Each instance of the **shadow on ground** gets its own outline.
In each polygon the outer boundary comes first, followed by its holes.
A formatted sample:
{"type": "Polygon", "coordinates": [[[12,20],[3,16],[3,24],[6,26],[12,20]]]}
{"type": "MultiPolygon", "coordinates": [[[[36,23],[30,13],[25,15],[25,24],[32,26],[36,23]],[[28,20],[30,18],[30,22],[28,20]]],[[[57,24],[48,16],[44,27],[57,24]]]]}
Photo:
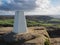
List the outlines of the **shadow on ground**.
{"type": "Polygon", "coordinates": [[[51,39],[52,38],[60,38],[60,28],[49,28],[47,31],[51,39]]]}
{"type": "Polygon", "coordinates": [[[31,33],[21,34],[17,34],[13,32],[11,32],[7,34],[0,35],[0,45],[35,45],[35,43],[31,44],[29,43],[25,43],[23,42],[27,41],[37,38],[37,35],[29,34],[31,33]]]}

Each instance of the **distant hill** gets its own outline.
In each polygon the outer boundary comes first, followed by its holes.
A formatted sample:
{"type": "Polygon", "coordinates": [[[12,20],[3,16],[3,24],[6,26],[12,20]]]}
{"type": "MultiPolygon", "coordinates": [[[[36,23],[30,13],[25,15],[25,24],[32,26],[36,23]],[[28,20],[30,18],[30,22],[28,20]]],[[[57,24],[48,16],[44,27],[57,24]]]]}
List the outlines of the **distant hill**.
{"type": "MultiPolygon", "coordinates": [[[[60,18],[56,18],[52,16],[42,15],[28,15],[26,16],[27,26],[48,26],[57,25],[57,23],[60,27],[59,23],[60,25],[60,18]]],[[[14,20],[14,15],[0,15],[0,25],[4,25],[5,26],[6,25],[13,26],[14,20]],[[3,19],[3,20],[2,21],[2,19],[3,19]]]]}
{"type": "Polygon", "coordinates": [[[14,17],[14,15],[0,15],[0,19],[13,19],[14,17]]]}
{"type": "Polygon", "coordinates": [[[52,17],[56,18],[60,18],[60,15],[49,15],[52,17]]]}
{"type": "MultiPolygon", "coordinates": [[[[60,18],[60,15],[26,15],[29,17],[38,17],[39,19],[40,16],[51,17],[56,18],[60,18]]],[[[5,17],[9,18],[8,17],[10,18],[13,17],[14,19],[14,15],[0,15],[0,19],[2,16],[2,18],[5,17]]]]}
{"type": "MultiPolygon", "coordinates": [[[[36,20],[34,21],[38,20],[36,21],[45,20],[50,20],[55,18],[60,19],[60,15],[26,15],[26,19],[31,20],[36,20]]],[[[0,15],[0,19],[14,19],[14,15],[0,15]]]]}
{"type": "Polygon", "coordinates": [[[47,16],[38,15],[34,15],[32,16],[26,16],[26,19],[31,20],[35,20],[35,21],[39,20],[37,21],[44,20],[42,21],[46,20],[44,21],[48,20],[53,19],[53,17],[47,16]]]}
{"type": "MultiPolygon", "coordinates": [[[[33,20],[48,20],[52,18],[54,17],[47,16],[37,15],[32,15],[34,16],[30,15],[32,16],[28,15],[27,14],[26,19],[33,20]]],[[[10,18],[14,19],[14,15],[0,15],[0,19],[12,19],[10,18]]]]}
{"type": "MultiPolygon", "coordinates": [[[[33,19],[34,18],[40,19],[43,18],[43,19],[49,19],[49,18],[60,18],[60,15],[28,15],[26,16],[27,19],[29,17],[30,20],[31,18],[33,19]],[[34,17],[32,18],[32,17],[34,17]],[[48,18],[47,18],[48,17],[48,18]]],[[[3,19],[3,18],[14,18],[14,15],[0,15],[0,19],[3,19]]]]}

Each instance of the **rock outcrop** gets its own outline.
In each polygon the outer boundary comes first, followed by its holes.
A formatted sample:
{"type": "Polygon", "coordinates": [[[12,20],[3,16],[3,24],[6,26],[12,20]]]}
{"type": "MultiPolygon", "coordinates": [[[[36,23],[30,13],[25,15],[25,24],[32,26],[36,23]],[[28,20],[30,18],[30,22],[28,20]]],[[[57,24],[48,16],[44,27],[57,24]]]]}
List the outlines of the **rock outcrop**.
{"type": "MultiPolygon", "coordinates": [[[[18,34],[11,32],[7,34],[0,35],[0,44],[5,45],[5,44],[8,45],[44,45],[44,41],[49,38],[48,34],[45,28],[42,30],[38,29],[40,30],[35,30],[37,29],[33,27],[29,27],[31,28],[28,28],[28,32],[27,33],[19,34],[18,34]],[[4,43],[3,44],[3,42],[4,42],[4,43]]],[[[40,26],[40,28],[41,28],[41,27],[40,26]]]]}

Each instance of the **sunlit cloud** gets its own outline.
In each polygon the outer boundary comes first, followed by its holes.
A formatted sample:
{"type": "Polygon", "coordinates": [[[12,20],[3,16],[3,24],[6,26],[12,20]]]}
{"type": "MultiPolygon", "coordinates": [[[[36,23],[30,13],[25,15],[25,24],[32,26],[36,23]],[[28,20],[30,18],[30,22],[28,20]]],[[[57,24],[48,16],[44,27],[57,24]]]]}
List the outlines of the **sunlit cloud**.
{"type": "MultiPolygon", "coordinates": [[[[23,7],[23,9],[31,9],[31,11],[25,12],[25,15],[60,15],[60,3],[59,4],[60,0],[54,0],[53,2],[52,0],[10,0],[10,1],[6,0],[7,3],[8,3],[8,5],[7,6],[9,7],[7,9],[11,9],[12,10],[12,9],[15,10],[13,9],[15,7],[15,9],[19,10],[18,9],[21,9],[20,6],[23,7]],[[10,3],[13,7],[9,6],[10,3]],[[16,7],[19,7],[19,8],[16,8],[16,7]],[[16,4],[18,4],[17,6],[16,4]],[[36,5],[38,6],[36,7],[36,5]],[[26,2],[28,2],[26,3],[26,2]],[[35,9],[33,10],[33,9],[35,9]],[[12,2],[13,2],[13,3],[12,2]],[[12,3],[12,4],[11,3],[12,3]],[[23,3],[23,4],[22,4],[23,3]],[[54,3],[55,3],[55,4],[54,3]],[[11,8],[10,7],[11,7],[11,8]],[[26,8],[27,7],[27,8],[26,8]]],[[[3,11],[7,7],[3,8],[3,11]]],[[[0,6],[2,3],[0,3],[0,6]]],[[[0,1],[1,2],[1,1],[0,1]]],[[[1,9],[1,8],[0,8],[1,9]]],[[[11,11],[10,12],[11,12],[11,11]]]]}
{"type": "MultiPolygon", "coordinates": [[[[54,6],[55,5],[51,4],[52,3],[50,2],[55,3],[50,0],[38,0],[36,1],[39,6],[38,8],[37,8],[33,11],[27,13],[25,12],[26,15],[30,14],[33,15],[33,14],[36,15],[59,15],[60,13],[60,5],[56,6],[58,5],[54,6]]],[[[57,3],[58,3],[59,2],[57,2],[57,3]]],[[[57,1],[57,0],[56,0],[56,1],[57,1]]]]}

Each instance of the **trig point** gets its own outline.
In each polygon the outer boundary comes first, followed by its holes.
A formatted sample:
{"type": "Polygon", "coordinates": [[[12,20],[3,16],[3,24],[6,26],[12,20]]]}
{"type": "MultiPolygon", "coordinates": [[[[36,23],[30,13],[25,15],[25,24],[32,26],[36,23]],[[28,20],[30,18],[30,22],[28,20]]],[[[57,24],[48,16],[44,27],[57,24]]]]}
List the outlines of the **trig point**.
{"type": "Polygon", "coordinates": [[[24,14],[24,11],[29,11],[33,10],[37,7],[36,2],[36,0],[1,0],[0,2],[1,2],[0,6],[0,10],[7,11],[14,11],[15,13],[14,28],[13,32],[18,33],[25,33],[26,31],[26,22],[24,14]]]}
{"type": "Polygon", "coordinates": [[[14,24],[14,28],[13,32],[18,33],[22,33],[26,32],[26,28],[27,28],[26,24],[26,20],[24,15],[24,11],[16,11],[15,14],[14,24]]]}

